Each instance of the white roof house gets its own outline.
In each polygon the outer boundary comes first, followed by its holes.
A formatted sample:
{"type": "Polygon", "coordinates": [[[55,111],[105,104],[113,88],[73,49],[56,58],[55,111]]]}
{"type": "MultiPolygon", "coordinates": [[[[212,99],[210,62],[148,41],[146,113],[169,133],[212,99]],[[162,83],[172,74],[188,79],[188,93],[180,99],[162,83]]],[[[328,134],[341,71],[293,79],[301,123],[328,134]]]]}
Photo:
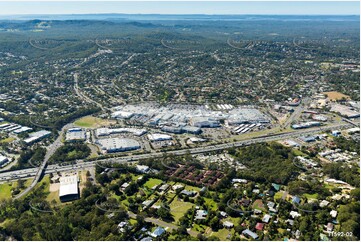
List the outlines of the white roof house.
{"type": "Polygon", "coordinates": [[[330,215],[334,218],[336,218],[337,217],[337,213],[339,213],[335,210],[332,210],[330,213],[330,215]]]}
{"type": "Polygon", "coordinates": [[[226,228],[230,228],[234,227],[234,224],[233,223],[228,221],[224,221],[223,224],[224,227],[226,228]]]}

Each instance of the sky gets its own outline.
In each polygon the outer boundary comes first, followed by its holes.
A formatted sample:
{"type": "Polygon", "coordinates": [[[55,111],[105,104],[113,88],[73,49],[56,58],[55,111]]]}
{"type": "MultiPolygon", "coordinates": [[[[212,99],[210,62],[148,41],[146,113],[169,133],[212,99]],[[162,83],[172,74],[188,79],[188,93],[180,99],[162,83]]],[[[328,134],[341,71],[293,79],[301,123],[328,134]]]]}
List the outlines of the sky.
{"type": "Polygon", "coordinates": [[[123,1],[54,1],[26,1],[22,2],[18,1],[0,1],[0,15],[37,14],[83,14],[106,13],[148,14],[261,14],[300,15],[304,14],[309,15],[328,15],[360,15],[360,1],[302,1],[254,1],[250,2],[244,1],[239,2],[213,1],[209,2],[205,1],[196,2],[185,1],[181,2],[171,1],[162,1],[158,2],[144,1],[133,1],[129,2],[123,1]]]}

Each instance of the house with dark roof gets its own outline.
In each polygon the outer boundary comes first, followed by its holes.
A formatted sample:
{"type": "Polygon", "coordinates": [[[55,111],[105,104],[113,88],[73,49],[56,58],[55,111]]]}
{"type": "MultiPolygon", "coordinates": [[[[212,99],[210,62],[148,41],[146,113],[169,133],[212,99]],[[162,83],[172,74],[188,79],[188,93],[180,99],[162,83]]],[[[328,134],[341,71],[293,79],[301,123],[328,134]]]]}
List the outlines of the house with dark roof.
{"type": "Polygon", "coordinates": [[[251,201],[248,199],[243,199],[238,203],[242,206],[247,207],[250,205],[251,201]]]}

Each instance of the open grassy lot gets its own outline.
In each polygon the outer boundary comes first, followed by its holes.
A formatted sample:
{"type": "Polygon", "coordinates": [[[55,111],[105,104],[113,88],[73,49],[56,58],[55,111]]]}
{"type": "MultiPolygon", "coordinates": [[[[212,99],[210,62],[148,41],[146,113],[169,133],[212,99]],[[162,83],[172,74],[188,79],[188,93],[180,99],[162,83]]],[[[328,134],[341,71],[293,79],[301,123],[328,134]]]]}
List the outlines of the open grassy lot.
{"type": "Polygon", "coordinates": [[[185,190],[191,191],[195,191],[199,192],[201,189],[201,188],[188,185],[186,185],[185,188],[185,190]]]}
{"type": "Polygon", "coordinates": [[[9,143],[15,140],[15,138],[13,137],[10,137],[0,140],[0,143],[9,143]]]}
{"type": "Polygon", "coordinates": [[[0,184],[0,200],[3,199],[7,199],[11,198],[11,193],[12,183],[3,183],[5,184],[0,184]]]}
{"type": "MultiPolygon", "coordinates": [[[[17,183],[15,180],[14,182],[10,182],[2,184],[0,184],[0,200],[3,199],[7,199],[11,198],[11,189],[17,187],[17,183]]],[[[25,188],[29,186],[32,182],[32,178],[25,180],[24,186],[25,188]]],[[[23,190],[22,188],[21,191],[23,190]]]]}
{"type": "Polygon", "coordinates": [[[212,199],[208,198],[204,198],[205,202],[205,204],[209,206],[212,210],[218,210],[218,206],[216,202],[212,199]]]}
{"type": "Polygon", "coordinates": [[[230,240],[230,238],[234,232],[234,229],[229,230],[225,228],[221,229],[216,232],[213,232],[209,235],[214,236],[215,236],[219,238],[221,241],[230,240]],[[229,233],[230,235],[228,238],[229,233]]]}
{"type": "Polygon", "coordinates": [[[50,177],[49,175],[45,175],[41,181],[35,186],[35,189],[37,189],[44,183],[45,185],[43,191],[48,194],[46,198],[47,201],[50,202],[53,200],[54,200],[58,203],[60,203],[59,195],[59,191],[50,192],[50,177]]]}
{"type": "Polygon", "coordinates": [[[204,233],[207,227],[207,226],[199,224],[195,224],[194,223],[193,228],[192,230],[198,232],[204,233]]]}
{"type": "Polygon", "coordinates": [[[170,205],[171,213],[174,217],[175,222],[176,224],[183,215],[184,217],[184,215],[187,211],[188,210],[194,206],[192,203],[179,201],[175,198],[170,205]]]}
{"type": "Polygon", "coordinates": [[[146,187],[150,189],[154,186],[157,185],[161,184],[162,182],[162,180],[158,179],[157,179],[152,178],[148,180],[144,185],[146,187]]]}
{"type": "Polygon", "coordinates": [[[95,128],[112,124],[115,121],[111,121],[91,116],[87,116],[85,117],[84,117],[75,121],[74,124],[77,126],[87,128],[95,128]]]}
{"type": "Polygon", "coordinates": [[[317,199],[318,198],[318,194],[314,193],[316,194],[312,194],[304,193],[306,194],[302,194],[308,199],[317,199]]]}
{"type": "Polygon", "coordinates": [[[307,154],[305,154],[299,150],[297,149],[293,149],[292,151],[294,155],[299,156],[304,156],[307,154]]]}
{"type": "Polygon", "coordinates": [[[252,206],[253,209],[258,209],[264,211],[265,209],[265,207],[261,199],[256,199],[258,200],[255,200],[252,206]]]}

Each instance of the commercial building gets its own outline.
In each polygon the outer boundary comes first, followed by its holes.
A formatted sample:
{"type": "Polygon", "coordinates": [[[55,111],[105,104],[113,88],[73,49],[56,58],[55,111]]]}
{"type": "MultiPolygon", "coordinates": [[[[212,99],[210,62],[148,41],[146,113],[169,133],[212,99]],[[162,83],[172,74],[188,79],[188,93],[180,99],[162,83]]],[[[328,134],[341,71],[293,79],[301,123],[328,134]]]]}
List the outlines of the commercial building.
{"type": "Polygon", "coordinates": [[[25,132],[31,131],[32,129],[32,128],[24,126],[22,126],[22,127],[13,131],[14,134],[19,134],[25,132]]]}
{"type": "Polygon", "coordinates": [[[186,126],[182,127],[182,129],[185,133],[194,134],[201,134],[202,132],[202,131],[199,127],[189,126],[186,126]]]}
{"type": "Polygon", "coordinates": [[[77,199],[79,198],[78,180],[78,176],[76,175],[72,175],[74,176],[68,176],[62,177],[59,179],[60,183],[59,192],[59,197],[61,201],[61,202],[65,202],[77,199]]]}
{"type": "Polygon", "coordinates": [[[145,173],[149,172],[150,169],[149,166],[143,165],[137,165],[136,168],[137,171],[143,173],[145,173]]]}
{"type": "Polygon", "coordinates": [[[301,140],[308,143],[311,142],[317,141],[315,140],[317,139],[313,136],[302,136],[304,137],[300,137],[301,140]]]}
{"type": "Polygon", "coordinates": [[[35,132],[29,134],[29,138],[25,139],[24,138],[24,142],[27,144],[30,144],[38,141],[42,139],[51,135],[51,132],[50,131],[42,130],[41,131],[35,132]]]}
{"type": "Polygon", "coordinates": [[[148,132],[144,129],[130,128],[112,128],[114,129],[108,128],[100,128],[96,130],[96,135],[97,137],[106,136],[114,134],[125,133],[131,133],[137,136],[140,136],[148,132]]]}
{"type": "Polygon", "coordinates": [[[318,121],[326,122],[328,119],[326,116],[322,115],[318,115],[314,114],[313,116],[312,114],[312,119],[318,121]]]}
{"type": "Polygon", "coordinates": [[[356,127],[357,128],[351,128],[347,130],[348,134],[360,133],[360,128],[356,127]]]}
{"type": "Polygon", "coordinates": [[[179,134],[185,133],[196,134],[200,134],[202,132],[201,128],[192,126],[177,127],[171,126],[163,126],[161,130],[165,132],[179,134]]]}
{"type": "Polygon", "coordinates": [[[101,139],[96,141],[101,147],[102,150],[107,153],[120,152],[133,150],[140,149],[141,147],[138,141],[134,140],[135,139],[121,138],[109,138],[105,139],[101,139]]]}
{"type": "Polygon", "coordinates": [[[71,128],[73,129],[69,129],[66,134],[66,141],[68,142],[72,142],[85,141],[86,139],[86,131],[80,128],[71,128]]]}
{"type": "Polygon", "coordinates": [[[157,133],[153,134],[149,134],[147,135],[149,140],[153,142],[154,141],[159,141],[170,140],[173,138],[169,135],[157,133]]]}
{"type": "Polygon", "coordinates": [[[179,134],[183,133],[183,131],[181,127],[167,126],[163,126],[161,129],[162,131],[170,133],[179,134]]]}
{"type": "Polygon", "coordinates": [[[322,125],[321,124],[320,122],[313,121],[315,122],[308,122],[297,124],[292,125],[291,127],[294,129],[300,129],[313,127],[322,125]]]}
{"type": "Polygon", "coordinates": [[[269,118],[260,111],[258,109],[252,108],[237,108],[230,111],[229,112],[229,116],[227,119],[227,123],[232,126],[247,123],[268,123],[270,122],[269,118]]]}
{"type": "Polygon", "coordinates": [[[3,167],[7,162],[8,164],[9,160],[7,157],[0,155],[0,167],[3,167]]]}
{"type": "Polygon", "coordinates": [[[135,113],[123,111],[117,111],[111,114],[111,116],[112,118],[127,119],[131,118],[134,114],[135,113]]]}
{"type": "MultiPolygon", "coordinates": [[[[219,120],[228,120],[230,125],[234,125],[244,123],[269,123],[270,118],[254,107],[250,106],[236,107],[235,109],[233,106],[226,104],[219,105],[219,110],[212,110],[206,105],[194,105],[172,104],[165,106],[149,102],[148,103],[134,104],[130,104],[114,108],[118,111],[113,114],[120,118],[129,119],[129,122],[146,125],[163,127],[166,126],[171,126],[172,128],[165,127],[163,131],[177,133],[182,131],[177,127],[183,127],[188,125],[195,126],[199,128],[206,127],[219,127],[220,125],[219,120]]],[[[183,132],[194,132],[190,129],[189,131],[183,130],[183,132]]]]}
{"type": "Polygon", "coordinates": [[[347,106],[336,103],[333,103],[330,110],[331,112],[335,112],[340,114],[342,116],[348,118],[355,118],[360,117],[360,113],[354,110],[354,108],[352,107],[347,106]]]}
{"type": "Polygon", "coordinates": [[[220,127],[220,125],[219,120],[216,119],[212,117],[193,117],[191,121],[191,124],[196,127],[202,128],[205,127],[212,128],[216,127],[220,127]]]}

